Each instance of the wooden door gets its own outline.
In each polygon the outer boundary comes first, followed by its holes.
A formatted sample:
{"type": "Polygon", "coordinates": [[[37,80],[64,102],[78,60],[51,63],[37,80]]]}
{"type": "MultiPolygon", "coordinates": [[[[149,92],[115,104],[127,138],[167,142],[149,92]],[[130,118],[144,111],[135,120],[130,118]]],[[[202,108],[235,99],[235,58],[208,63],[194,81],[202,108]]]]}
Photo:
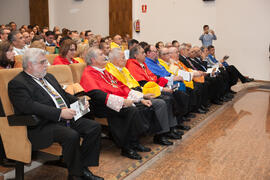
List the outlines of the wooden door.
{"type": "Polygon", "coordinates": [[[132,0],[109,0],[109,32],[111,37],[112,37],[117,34],[121,35],[122,37],[126,34],[129,34],[132,38],[132,0]]]}
{"type": "Polygon", "coordinates": [[[47,26],[48,28],[49,24],[49,13],[48,4],[48,0],[29,0],[30,18],[30,23],[31,25],[38,24],[40,27],[47,26]]]}

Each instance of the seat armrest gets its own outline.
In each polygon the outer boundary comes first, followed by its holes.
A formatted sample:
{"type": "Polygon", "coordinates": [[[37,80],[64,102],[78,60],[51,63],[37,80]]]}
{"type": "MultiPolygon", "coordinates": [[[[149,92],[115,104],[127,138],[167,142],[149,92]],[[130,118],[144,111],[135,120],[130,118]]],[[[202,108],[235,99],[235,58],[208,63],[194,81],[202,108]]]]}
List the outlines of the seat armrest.
{"type": "Polygon", "coordinates": [[[39,124],[40,120],[37,116],[33,115],[9,115],[11,116],[7,116],[8,122],[10,127],[11,126],[35,126],[39,124]]]}

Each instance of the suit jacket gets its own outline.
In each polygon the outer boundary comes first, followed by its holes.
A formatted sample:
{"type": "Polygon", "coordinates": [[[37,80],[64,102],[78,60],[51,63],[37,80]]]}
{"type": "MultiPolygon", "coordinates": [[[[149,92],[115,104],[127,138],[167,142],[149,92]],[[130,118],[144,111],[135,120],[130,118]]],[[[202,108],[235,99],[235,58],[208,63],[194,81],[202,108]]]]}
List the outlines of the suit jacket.
{"type": "MultiPolygon", "coordinates": [[[[28,127],[28,137],[32,144],[32,149],[39,149],[49,147],[53,142],[51,126],[56,126],[59,122],[59,118],[61,113],[61,109],[57,108],[54,102],[48,93],[30,76],[26,72],[22,72],[9,82],[8,87],[8,92],[9,96],[14,108],[15,114],[22,115],[36,115],[40,119],[40,123],[36,126],[28,127]]],[[[70,103],[76,102],[77,98],[65,92],[52,74],[48,74],[44,77],[62,97],[66,103],[69,108],[70,103]]]]}
{"type": "Polygon", "coordinates": [[[191,65],[189,64],[184,56],[180,55],[179,56],[179,60],[187,67],[193,69],[191,65]]]}

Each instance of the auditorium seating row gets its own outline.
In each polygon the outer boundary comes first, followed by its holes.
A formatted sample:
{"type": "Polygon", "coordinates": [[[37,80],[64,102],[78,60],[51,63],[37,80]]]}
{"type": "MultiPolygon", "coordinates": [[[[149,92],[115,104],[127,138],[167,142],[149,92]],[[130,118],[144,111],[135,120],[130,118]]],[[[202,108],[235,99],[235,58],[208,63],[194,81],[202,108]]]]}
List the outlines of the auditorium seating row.
{"type": "MultiPolygon", "coordinates": [[[[18,116],[14,115],[14,110],[8,96],[8,82],[12,79],[19,73],[22,71],[22,68],[16,68],[12,69],[6,69],[0,70],[0,96],[2,103],[5,117],[0,117],[0,132],[4,147],[7,158],[11,159],[16,161],[16,179],[23,179],[24,173],[24,164],[31,163],[31,152],[32,154],[31,144],[27,136],[27,126],[33,126],[36,122],[34,116],[18,116]]],[[[86,65],[81,63],[76,64],[48,66],[48,73],[53,74],[61,85],[68,87],[72,87],[74,84],[79,83],[84,69],[86,65]]],[[[60,144],[55,143],[48,148],[40,150],[47,153],[59,156],[63,153],[60,144]]],[[[108,125],[106,118],[94,118],[99,122],[104,125],[108,125]]],[[[77,92],[72,92],[72,88],[68,89],[71,94],[73,94],[77,92]]]]}

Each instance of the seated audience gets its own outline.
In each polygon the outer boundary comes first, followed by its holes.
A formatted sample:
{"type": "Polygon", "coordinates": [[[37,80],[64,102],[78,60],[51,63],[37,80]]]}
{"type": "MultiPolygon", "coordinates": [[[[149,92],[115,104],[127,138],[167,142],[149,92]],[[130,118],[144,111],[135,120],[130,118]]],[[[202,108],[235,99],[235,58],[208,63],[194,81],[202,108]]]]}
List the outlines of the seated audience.
{"type": "MultiPolygon", "coordinates": [[[[154,142],[160,144],[165,145],[169,145],[165,138],[161,136],[168,136],[169,138],[176,139],[180,139],[180,134],[179,133],[174,127],[176,124],[176,120],[174,116],[173,115],[172,107],[167,107],[172,105],[168,103],[166,107],[166,103],[160,96],[160,98],[156,97],[159,99],[151,99],[152,105],[153,108],[157,118],[161,126],[162,131],[155,133],[158,135],[154,137],[154,142]],[[162,110],[162,106],[166,108],[162,110]],[[164,140],[160,141],[162,137],[164,140]],[[170,129],[171,127],[170,132],[169,131],[169,127],[170,129]],[[168,132],[170,133],[165,133],[168,132]]],[[[124,53],[122,52],[120,48],[114,48],[110,53],[109,57],[110,61],[111,62],[108,62],[106,66],[106,70],[115,77],[121,82],[125,85],[132,89],[136,90],[141,91],[141,88],[139,84],[133,77],[125,66],[126,65],[126,61],[124,57],[124,53]]],[[[143,96],[147,97],[146,94],[143,96]]]]}
{"type": "Polygon", "coordinates": [[[73,40],[67,39],[62,42],[62,43],[59,50],[59,56],[57,56],[54,60],[53,65],[59,65],[63,64],[68,65],[73,63],[77,63],[79,62],[74,59],[77,48],[77,45],[73,40]]]}
{"type": "MultiPolygon", "coordinates": [[[[146,63],[145,62],[145,51],[142,47],[138,46],[136,46],[130,50],[130,58],[127,62],[126,66],[129,71],[133,77],[137,80],[142,87],[148,82],[155,82],[160,86],[160,90],[161,90],[163,94],[170,97],[170,99],[173,99],[174,104],[174,115],[179,116],[179,122],[183,115],[187,114],[188,110],[189,99],[188,95],[183,92],[178,91],[174,91],[169,87],[167,85],[169,82],[169,80],[165,78],[161,77],[158,78],[155,74],[150,71],[146,63]]],[[[190,127],[185,127],[179,124],[178,124],[180,128],[184,130],[188,130],[189,128],[190,127]]],[[[156,50],[150,52],[152,54],[153,58],[156,57],[156,50]]],[[[149,48],[149,47],[145,49],[148,49],[147,52],[149,52],[149,48]]]]}
{"type": "Polygon", "coordinates": [[[85,57],[87,66],[84,70],[80,83],[89,97],[91,97],[91,104],[93,105],[95,116],[100,117],[107,117],[110,131],[115,142],[121,149],[121,155],[125,156],[132,159],[141,159],[141,156],[136,151],[146,152],[150,151],[150,149],[141,145],[137,137],[149,130],[149,120],[143,111],[150,112],[151,101],[143,99],[142,93],[130,89],[119,81],[105,70],[106,63],[105,57],[100,49],[90,48],[85,57]],[[143,108],[141,111],[139,107],[143,108]]]}
{"type": "Polygon", "coordinates": [[[113,38],[113,40],[110,44],[110,48],[112,49],[117,48],[119,48],[123,51],[124,51],[124,47],[122,45],[123,40],[121,36],[117,34],[117,36],[116,34],[113,38]]]}
{"type": "Polygon", "coordinates": [[[2,41],[1,43],[0,41],[0,69],[7,69],[12,68],[21,67],[21,62],[19,62],[15,61],[14,56],[13,47],[10,42],[6,41],[2,41]]]}
{"type": "Polygon", "coordinates": [[[8,40],[12,43],[13,47],[13,52],[15,53],[15,57],[17,55],[23,55],[25,51],[28,48],[25,46],[25,42],[23,37],[21,33],[17,30],[13,31],[8,35],[8,40]]]}
{"type": "Polygon", "coordinates": [[[27,49],[23,58],[23,72],[19,73],[14,79],[9,82],[8,87],[9,96],[14,108],[15,114],[20,115],[35,115],[40,121],[39,125],[28,128],[28,137],[31,142],[33,150],[36,150],[49,147],[53,142],[57,142],[62,146],[63,150],[62,152],[64,161],[67,165],[69,175],[69,179],[74,179],[79,178],[92,180],[93,179],[97,180],[102,178],[94,175],[89,171],[88,166],[97,166],[99,162],[100,144],[100,138],[101,128],[99,124],[93,120],[82,118],[76,121],[72,120],[76,113],[75,111],[69,108],[70,104],[78,100],[76,97],[65,92],[52,74],[47,73],[47,61],[43,50],[34,48],[27,49]],[[80,144],[80,137],[84,137],[81,146],[80,144]]]}
{"type": "Polygon", "coordinates": [[[80,43],[77,47],[76,58],[73,59],[80,63],[86,63],[84,59],[86,53],[89,48],[89,45],[88,44],[80,43]]]}
{"type": "Polygon", "coordinates": [[[127,48],[124,52],[124,54],[127,61],[129,59],[129,55],[130,49],[131,49],[140,43],[138,41],[134,39],[130,39],[128,42],[128,50],[127,48]]]}
{"type": "Polygon", "coordinates": [[[109,44],[105,42],[101,42],[99,46],[99,47],[102,51],[105,56],[105,60],[108,61],[109,60],[109,56],[110,50],[111,52],[110,45],[109,44]]]}
{"type": "Polygon", "coordinates": [[[207,61],[209,65],[213,65],[219,63],[232,75],[230,76],[234,76],[235,80],[234,81],[236,82],[231,85],[237,84],[236,83],[238,79],[239,78],[243,84],[244,83],[250,82],[254,80],[253,78],[249,78],[242,75],[236,67],[232,65],[229,65],[224,58],[218,61],[215,57],[215,47],[211,45],[212,46],[208,46],[208,50],[209,54],[207,58],[207,61]]]}
{"type": "Polygon", "coordinates": [[[8,35],[10,32],[11,31],[7,28],[1,28],[0,31],[0,42],[3,41],[9,40],[8,39],[8,35]]]}
{"type": "Polygon", "coordinates": [[[47,46],[56,46],[55,41],[55,33],[52,31],[47,31],[45,34],[46,43],[45,41],[46,45],[47,46]]]}
{"type": "Polygon", "coordinates": [[[31,43],[31,40],[29,32],[26,31],[22,33],[22,35],[24,39],[25,44],[28,48],[31,43]]]}

